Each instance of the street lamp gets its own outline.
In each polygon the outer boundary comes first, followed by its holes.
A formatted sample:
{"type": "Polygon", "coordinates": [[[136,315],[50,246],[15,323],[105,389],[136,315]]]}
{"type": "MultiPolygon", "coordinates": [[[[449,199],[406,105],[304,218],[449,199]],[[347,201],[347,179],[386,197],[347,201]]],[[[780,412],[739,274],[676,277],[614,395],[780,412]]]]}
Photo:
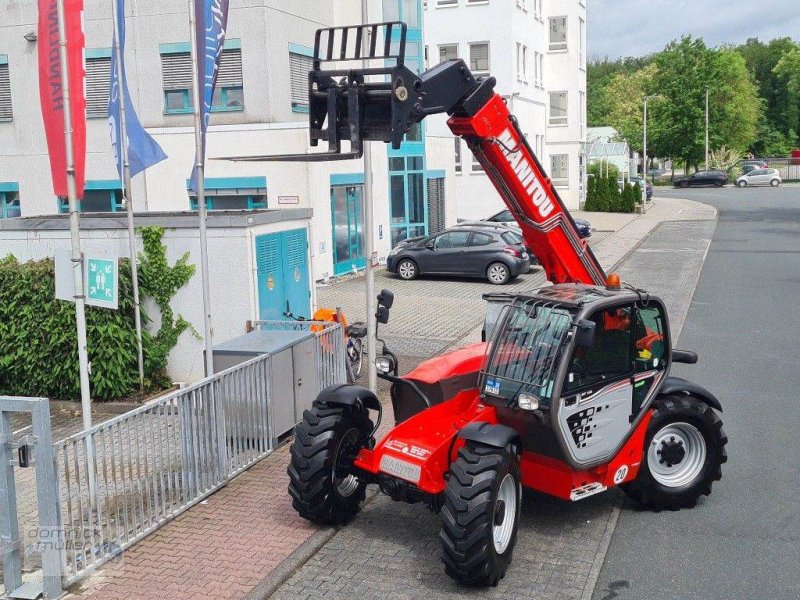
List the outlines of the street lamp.
{"type": "Polygon", "coordinates": [[[647,137],[648,115],[647,111],[648,101],[662,98],[659,94],[645,95],[643,99],[644,105],[643,128],[643,178],[646,183],[647,175],[647,137]]]}

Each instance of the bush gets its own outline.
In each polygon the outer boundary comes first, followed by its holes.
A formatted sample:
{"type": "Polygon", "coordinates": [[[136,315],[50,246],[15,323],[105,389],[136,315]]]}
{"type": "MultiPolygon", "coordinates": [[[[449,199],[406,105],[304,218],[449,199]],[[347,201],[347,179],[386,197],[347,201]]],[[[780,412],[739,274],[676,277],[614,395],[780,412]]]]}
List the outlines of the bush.
{"type": "MultiPolygon", "coordinates": [[[[55,299],[54,263],[52,259],[20,263],[11,256],[0,261],[0,395],[18,395],[70,399],[79,398],[80,390],[75,310],[73,303],[55,299]]],[[[86,307],[89,360],[92,364],[90,383],[93,398],[106,400],[128,396],[139,389],[138,362],[130,261],[122,258],[119,269],[119,310],[86,307]]],[[[194,275],[194,266],[186,264],[188,254],[181,258],[173,268],[167,265],[161,240],[164,230],[155,227],[141,229],[145,251],[140,257],[140,295],[153,297],[161,310],[162,325],[154,335],[143,330],[145,382],[149,390],[169,383],[166,372],[167,357],[180,335],[190,325],[180,317],[174,319],[168,301],[194,275]]],[[[143,324],[149,322],[148,316],[142,311],[143,324]]]]}

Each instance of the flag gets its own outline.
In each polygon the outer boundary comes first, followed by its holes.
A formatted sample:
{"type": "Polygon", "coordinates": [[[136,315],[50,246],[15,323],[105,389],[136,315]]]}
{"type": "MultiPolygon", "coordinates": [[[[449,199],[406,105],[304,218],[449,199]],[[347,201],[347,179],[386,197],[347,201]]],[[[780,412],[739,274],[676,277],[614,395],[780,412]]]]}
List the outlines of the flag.
{"type": "MultiPolygon", "coordinates": [[[[64,116],[64,106],[60,52],[59,25],[57,0],[38,0],[39,15],[38,26],[38,49],[40,98],[50,160],[54,193],[62,198],[67,196],[66,150],[64,116]]],[[[85,81],[83,15],[83,0],[63,0],[64,4],[67,59],[73,142],[73,158],[78,199],[83,198],[86,152],[85,81]]]]}
{"type": "MultiPolygon", "coordinates": [[[[199,161],[204,165],[206,145],[206,133],[209,122],[214,89],[215,88],[220,60],[224,45],[228,16],[229,0],[194,0],[195,18],[195,37],[197,46],[197,63],[194,67],[197,71],[197,78],[199,89],[201,125],[201,150],[202,156],[196,157],[195,166],[199,161]]],[[[192,168],[191,185],[193,191],[197,191],[196,168],[192,168]]]]}
{"type": "Polygon", "coordinates": [[[122,153],[120,149],[121,131],[120,123],[121,97],[124,102],[125,109],[128,149],[128,159],[131,176],[135,176],[149,167],[167,158],[166,154],[154,139],[143,128],[134,109],[128,89],[125,67],[125,0],[113,0],[116,4],[116,12],[118,24],[121,69],[117,69],[116,42],[115,34],[112,45],[111,76],[109,99],[109,128],[118,172],[121,180],[124,178],[122,153]]]}

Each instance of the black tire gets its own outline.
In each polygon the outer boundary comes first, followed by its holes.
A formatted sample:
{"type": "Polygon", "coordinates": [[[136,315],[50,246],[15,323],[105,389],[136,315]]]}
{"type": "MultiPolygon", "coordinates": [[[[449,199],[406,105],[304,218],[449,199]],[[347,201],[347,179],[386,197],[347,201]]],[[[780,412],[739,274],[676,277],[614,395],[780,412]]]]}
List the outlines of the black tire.
{"type": "Polygon", "coordinates": [[[348,522],[359,512],[361,503],[365,498],[366,483],[355,479],[347,479],[345,473],[358,451],[367,445],[373,426],[366,409],[358,407],[329,406],[315,401],[311,409],[304,412],[303,421],[295,427],[295,437],[290,449],[291,460],[287,470],[290,480],[288,491],[293,498],[292,505],[302,517],[318,524],[343,524],[348,522]],[[336,465],[338,461],[339,465],[340,480],[349,482],[349,487],[344,494],[336,484],[336,465]]]}
{"type": "MultiPolygon", "coordinates": [[[[681,396],[667,395],[656,400],[653,415],[649,424],[640,469],[636,480],[620,486],[627,495],[643,506],[656,510],[668,509],[673,510],[694,507],[701,495],[710,496],[713,482],[721,479],[721,465],[727,461],[725,446],[728,440],[723,430],[721,420],[714,410],[701,400],[691,396],[681,396]],[[683,485],[666,485],[655,477],[650,466],[651,446],[654,442],[654,437],[671,425],[681,427],[688,424],[700,434],[705,445],[705,455],[697,474],[683,485]]],[[[656,444],[653,448],[654,453],[661,454],[667,442],[662,441],[661,451],[656,444]]],[[[659,459],[660,463],[672,466],[667,459],[659,459]]],[[[688,460],[689,454],[685,454],[677,461],[688,460]]]]}
{"type": "Polygon", "coordinates": [[[682,181],[678,183],[678,187],[683,188],[688,188],[689,186],[689,182],[685,181],[682,181]]]}
{"type": "Polygon", "coordinates": [[[738,182],[737,181],[737,186],[741,188],[743,188],[747,186],[747,182],[743,180],[738,182]]]}
{"type": "Polygon", "coordinates": [[[416,262],[409,258],[405,258],[398,261],[396,272],[400,278],[407,281],[416,279],[419,275],[419,268],[416,262]]]}
{"type": "Polygon", "coordinates": [[[725,182],[720,180],[718,180],[714,182],[714,186],[718,188],[723,187],[725,184],[725,182]]]}
{"type": "MultiPolygon", "coordinates": [[[[443,549],[443,559],[446,573],[461,584],[472,586],[496,585],[505,574],[511,561],[519,523],[521,491],[519,463],[516,453],[510,449],[499,449],[468,442],[450,468],[441,515],[441,526],[440,538],[443,549]],[[508,475],[513,482],[516,499],[512,518],[510,536],[502,552],[497,551],[494,540],[496,514],[499,509],[498,496],[501,486],[508,475]]],[[[504,516],[508,514],[503,503],[504,516]]]]}
{"type": "Polygon", "coordinates": [[[503,285],[509,282],[511,278],[510,268],[505,263],[498,261],[489,264],[486,270],[486,276],[489,282],[494,285],[503,285]]]}
{"type": "Polygon", "coordinates": [[[770,183],[771,186],[774,187],[778,187],[780,184],[780,180],[776,179],[772,179],[770,183]]]}

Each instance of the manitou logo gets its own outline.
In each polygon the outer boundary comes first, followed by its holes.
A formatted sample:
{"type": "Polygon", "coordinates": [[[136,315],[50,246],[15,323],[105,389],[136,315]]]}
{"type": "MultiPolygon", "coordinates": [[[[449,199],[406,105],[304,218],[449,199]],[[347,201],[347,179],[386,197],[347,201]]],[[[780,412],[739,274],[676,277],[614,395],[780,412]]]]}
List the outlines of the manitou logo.
{"type": "Polygon", "coordinates": [[[509,149],[518,147],[518,142],[507,128],[500,136],[498,140],[506,159],[533,203],[537,207],[542,219],[546,218],[554,209],[554,205],[544,190],[537,178],[532,165],[523,155],[521,149],[517,151],[510,151],[509,149]]]}

